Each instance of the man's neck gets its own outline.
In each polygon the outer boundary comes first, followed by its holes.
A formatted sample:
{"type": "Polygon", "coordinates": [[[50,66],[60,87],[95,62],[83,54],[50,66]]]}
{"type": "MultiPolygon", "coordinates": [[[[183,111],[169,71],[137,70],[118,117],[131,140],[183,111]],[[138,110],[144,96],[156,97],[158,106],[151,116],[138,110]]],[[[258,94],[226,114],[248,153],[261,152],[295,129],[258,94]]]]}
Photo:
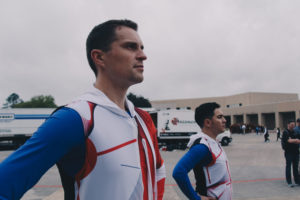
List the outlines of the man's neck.
{"type": "Polygon", "coordinates": [[[214,134],[210,129],[204,128],[202,130],[203,134],[204,133],[213,139],[216,140],[216,136],[218,136],[214,134]]]}
{"type": "Polygon", "coordinates": [[[129,88],[123,88],[117,87],[113,84],[105,84],[104,82],[98,81],[96,80],[95,84],[94,85],[97,89],[101,90],[107,97],[119,107],[123,110],[125,110],[125,102],[127,90],[129,88]]]}
{"type": "Polygon", "coordinates": [[[286,129],[290,132],[293,132],[295,130],[291,129],[286,129]]]}

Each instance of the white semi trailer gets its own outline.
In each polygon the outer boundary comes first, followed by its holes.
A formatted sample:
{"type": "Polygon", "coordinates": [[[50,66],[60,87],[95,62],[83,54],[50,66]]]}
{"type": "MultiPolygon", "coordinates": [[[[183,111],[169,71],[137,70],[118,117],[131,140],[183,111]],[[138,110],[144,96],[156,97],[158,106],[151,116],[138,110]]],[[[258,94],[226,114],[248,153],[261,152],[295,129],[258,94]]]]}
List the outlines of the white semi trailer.
{"type": "Polygon", "coordinates": [[[50,115],[54,109],[42,108],[18,108],[14,109],[0,109],[0,148],[11,148],[13,149],[18,147],[23,144],[26,140],[32,136],[32,135],[37,129],[50,115]]]}

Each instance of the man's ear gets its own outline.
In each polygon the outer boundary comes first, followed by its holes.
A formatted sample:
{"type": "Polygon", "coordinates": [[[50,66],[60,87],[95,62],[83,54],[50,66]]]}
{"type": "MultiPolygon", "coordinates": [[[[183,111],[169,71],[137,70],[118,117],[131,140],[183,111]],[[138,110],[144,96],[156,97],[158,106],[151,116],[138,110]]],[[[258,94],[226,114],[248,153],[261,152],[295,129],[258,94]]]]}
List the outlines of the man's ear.
{"type": "Polygon", "coordinates": [[[204,120],[204,127],[210,128],[211,126],[211,120],[207,118],[204,120]]]}
{"type": "Polygon", "coordinates": [[[103,59],[104,53],[102,50],[98,49],[94,49],[92,50],[91,51],[91,57],[96,66],[98,66],[103,67],[104,65],[103,59]]]}

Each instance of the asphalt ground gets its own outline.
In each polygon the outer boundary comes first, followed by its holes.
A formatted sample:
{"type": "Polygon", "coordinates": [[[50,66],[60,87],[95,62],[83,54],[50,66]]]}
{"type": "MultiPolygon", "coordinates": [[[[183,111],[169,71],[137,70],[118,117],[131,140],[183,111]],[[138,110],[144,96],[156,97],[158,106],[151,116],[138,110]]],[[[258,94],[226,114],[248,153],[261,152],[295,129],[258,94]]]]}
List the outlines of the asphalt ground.
{"type": "MultiPolygon", "coordinates": [[[[285,168],[285,159],[280,145],[280,141],[276,142],[276,135],[271,133],[270,138],[271,142],[265,143],[262,135],[257,135],[252,133],[244,135],[233,134],[233,142],[228,146],[224,147],[226,153],[229,159],[231,172],[233,183],[233,199],[238,200],[282,200],[286,199],[293,200],[300,200],[300,187],[289,188],[286,183],[284,174],[285,168]]],[[[48,200],[54,200],[63,199],[63,193],[57,169],[53,167],[46,173],[36,185],[23,196],[22,200],[39,200],[43,199],[48,200]]],[[[186,199],[177,186],[171,175],[174,167],[177,162],[186,151],[178,150],[170,152],[162,151],[161,154],[165,161],[167,173],[164,198],[166,200],[177,200],[186,199]]],[[[0,151],[0,161],[9,155],[13,151],[0,151]]],[[[195,182],[193,175],[193,171],[189,175],[192,183],[195,182]]]]}

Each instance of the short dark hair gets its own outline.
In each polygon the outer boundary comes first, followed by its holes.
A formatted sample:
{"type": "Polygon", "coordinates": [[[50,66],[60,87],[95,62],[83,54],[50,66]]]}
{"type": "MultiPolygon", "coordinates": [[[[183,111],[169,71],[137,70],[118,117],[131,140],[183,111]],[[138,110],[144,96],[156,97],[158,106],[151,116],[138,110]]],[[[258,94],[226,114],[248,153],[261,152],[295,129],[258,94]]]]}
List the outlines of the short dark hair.
{"type": "Polygon", "coordinates": [[[295,122],[294,120],[290,120],[289,119],[288,124],[292,123],[296,123],[295,122]]]}
{"type": "Polygon", "coordinates": [[[220,108],[220,105],[215,102],[208,102],[210,103],[206,103],[202,104],[196,108],[195,113],[195,120],[198,125],[202,128],[203,128],[205,118],[206,119],[213,119],[211,118],[215,115],[214,114],[215,109],[220,108]]]}
{"type": "Polygon", "coordinates": [[[94,27],[89,34],[86,41],[86,52],[88,61],[91,68],[95,74],[96,76],[97,74],[97,70],[95,65],[91,57],[91,51],[94,49],[99,49],[105,52],[109,51],[111,46],[111,43],[115,41],[116,40],[115,31],[117,27],[123,26],[128,27],[136,31],[137,31],[138,27],[138,25],[134,22],[130,20],[125,19],[123,20],[110,20],[100,24],[94,27]]]}

